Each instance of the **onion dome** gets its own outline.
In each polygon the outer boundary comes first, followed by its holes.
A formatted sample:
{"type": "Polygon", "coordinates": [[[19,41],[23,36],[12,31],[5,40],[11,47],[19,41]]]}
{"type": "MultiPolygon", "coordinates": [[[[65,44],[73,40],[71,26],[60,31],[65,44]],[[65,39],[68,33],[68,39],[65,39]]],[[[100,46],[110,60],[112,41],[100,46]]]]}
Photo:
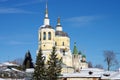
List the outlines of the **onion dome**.
{"type": "Polygon", "coordinates": [[[68,34],[62,31],[57,31],[56,30],[55,35],[58,36],[68,37],[68,34]]]}
{"type": "Polygon", "coordinates": [[[62,27],[60,23],[60,17],[58,17],[57,22],[56,30],[55,35],[57,36],[68,37],[68,34],[62,31],[62,27]]]}
{"type": "Polygon", "coordinates": [[[86,55],[83,54],[82,57],[85,58],[86,58],[86,55]]]}
{"type": "Polygon", "coordinates": [[[60,23],[60,17],[58,17],[57,22],[56,31],[62,31],[62,27],[60,23]]]}

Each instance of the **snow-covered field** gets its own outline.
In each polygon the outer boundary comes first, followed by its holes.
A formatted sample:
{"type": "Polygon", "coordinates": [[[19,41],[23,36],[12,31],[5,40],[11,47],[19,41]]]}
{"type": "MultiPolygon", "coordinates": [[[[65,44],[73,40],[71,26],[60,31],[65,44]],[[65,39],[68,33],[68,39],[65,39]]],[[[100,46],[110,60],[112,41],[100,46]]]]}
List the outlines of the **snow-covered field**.
{"type": "Polygon", "coordinates": [[[9,79],[11,78],[7,79],[0,78],[0,80],[26,80],[24,79],[9,79]]]}
{"type": "Polygon", "coordinates": [[[0,80],[6,80],[1,78],[0,78],[0,80]]]}

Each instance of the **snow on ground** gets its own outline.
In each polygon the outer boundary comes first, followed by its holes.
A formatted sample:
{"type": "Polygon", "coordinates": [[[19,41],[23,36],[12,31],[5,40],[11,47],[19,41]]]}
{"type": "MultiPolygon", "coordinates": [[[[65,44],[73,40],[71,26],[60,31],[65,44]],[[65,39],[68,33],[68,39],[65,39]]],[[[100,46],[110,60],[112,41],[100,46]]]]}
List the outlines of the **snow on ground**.
{"type": "Polygon", "coordinates": [[[6,80],[1,78],[0,78],[0,80],[6,80]]]}
{"type": "Polygon", "coordinates": [[[26,80],[24,79],[9,79],[11,78],[6,79],[0,78],[0,80],[26,80]]]}

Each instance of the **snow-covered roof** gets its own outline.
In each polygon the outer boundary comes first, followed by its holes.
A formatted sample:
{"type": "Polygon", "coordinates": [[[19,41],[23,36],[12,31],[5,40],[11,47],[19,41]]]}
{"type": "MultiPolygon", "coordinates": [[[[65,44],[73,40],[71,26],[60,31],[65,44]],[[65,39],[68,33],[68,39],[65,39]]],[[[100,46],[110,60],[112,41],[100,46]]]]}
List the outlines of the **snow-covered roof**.
{"type": "Polygon", "coordinates": [[[3,66],[0,62],[0,67],[2,67],[3,66]]]}
{"type": "Polygon", "coordinates": [[[43,27],[47,26],[45,25],[41,25],[40,28],[43,27]]]}
{"type": "Polygon", "coordinates": [[[120,80],[120,72],[110,71],[106,71],[102,74],[101,79],[112,79],[112,80],[116,79],[120,80]]]}
{"type": "Polygon", "coordinates": [[[113,80],[117,79],[118,80],[119,79],[120,80],[120,72],[115,73],[114,75],[112,75],[110,79],[115,79],[113,80]]]}
{"type": "Polygon", "coordinates": [[[8,68],[4,70],[3,71],[11,72],[13,70],[8,68]]]}
{"type": "Polygon", "coordinates": [[[24,79],[18,79],[8,78],[2,79],[4,78],[0,78],[0,80],[26,80],[24,79]]]}
{"type": "Polygon", "coordinates": [[[95,73],[95,71],[99,72],[104,71],[103,69],[95,68],[84,68],[80,70],[83,71],[94,71],[95,73]]]}
{"type": "Polygon", "coordinates": [[[27,68],[25,72],[29,73],[33,73],[34,72],[34,68],[28,68],[28,70],[27,68]]]}
{"type": "Polygon", "coordinates": [[[39,29],[44,29],[45,28],[52,29],[54,28],[50,25],[41,25],[39,29]]]}
{"type": "Polygon", "coordinates": [[[1,65],[6,66],[17,66],[19,65],[8,62],[6,62],[1,65]]]}
{"type": "Polygon", "coordinates": [[[101,74],[105,71],[103,69],[93,68],[88,68],[84,69],[80,69],[82,70],[78,73],[63,73],[63,76],[60,77],[85,77],[83,78],[90,77],[101,77],[101,74]]]}
{"type": "Polygon", "coordinates": [[[19,69],[11,68],[13,71],[20,72],[24,72],[19,70],[17,70],[19,69]]]}
{"type": "Polygon", "coordinates": [[[88,77],[86,78],[90,77],[88,78],[93,77],[101,77],[100,74],[96,74],[92,73],[94,74],[84,73],[64,73],[64,75],[63,73],[61,77],[68,77],[72,78],[70,77],[74,78],[78,77],[76,78],[80,77],[83,78],[84,76],[84,78],[88,77]]]}
{"type": "Polygon", "coordinates": [[[120,72],[112,71],[105,71],[101,69],[93,68],[89,68],[87,69],[83,69],[78,73],[63,73],[61,77],[74,78],[94,78],[95,77],[100,78],[106,80],[106,79],[115,80],[120,80],[120,72]]]}

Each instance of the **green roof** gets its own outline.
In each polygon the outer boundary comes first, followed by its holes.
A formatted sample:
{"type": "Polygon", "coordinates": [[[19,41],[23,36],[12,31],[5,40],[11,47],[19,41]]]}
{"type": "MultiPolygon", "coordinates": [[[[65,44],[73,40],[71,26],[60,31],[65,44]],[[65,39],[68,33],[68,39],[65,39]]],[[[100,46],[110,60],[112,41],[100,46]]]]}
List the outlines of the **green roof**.
{"type": "Polygon", "coordinates": [[[78,54],[78,49],[77,51],[76,43],[74,43],[73,55],[74,54],[78,54]]]}
{"type": "Polygon", "coordinates": [[[83,54],[82,57],[86,58],[86,55],[83,54]]]}

